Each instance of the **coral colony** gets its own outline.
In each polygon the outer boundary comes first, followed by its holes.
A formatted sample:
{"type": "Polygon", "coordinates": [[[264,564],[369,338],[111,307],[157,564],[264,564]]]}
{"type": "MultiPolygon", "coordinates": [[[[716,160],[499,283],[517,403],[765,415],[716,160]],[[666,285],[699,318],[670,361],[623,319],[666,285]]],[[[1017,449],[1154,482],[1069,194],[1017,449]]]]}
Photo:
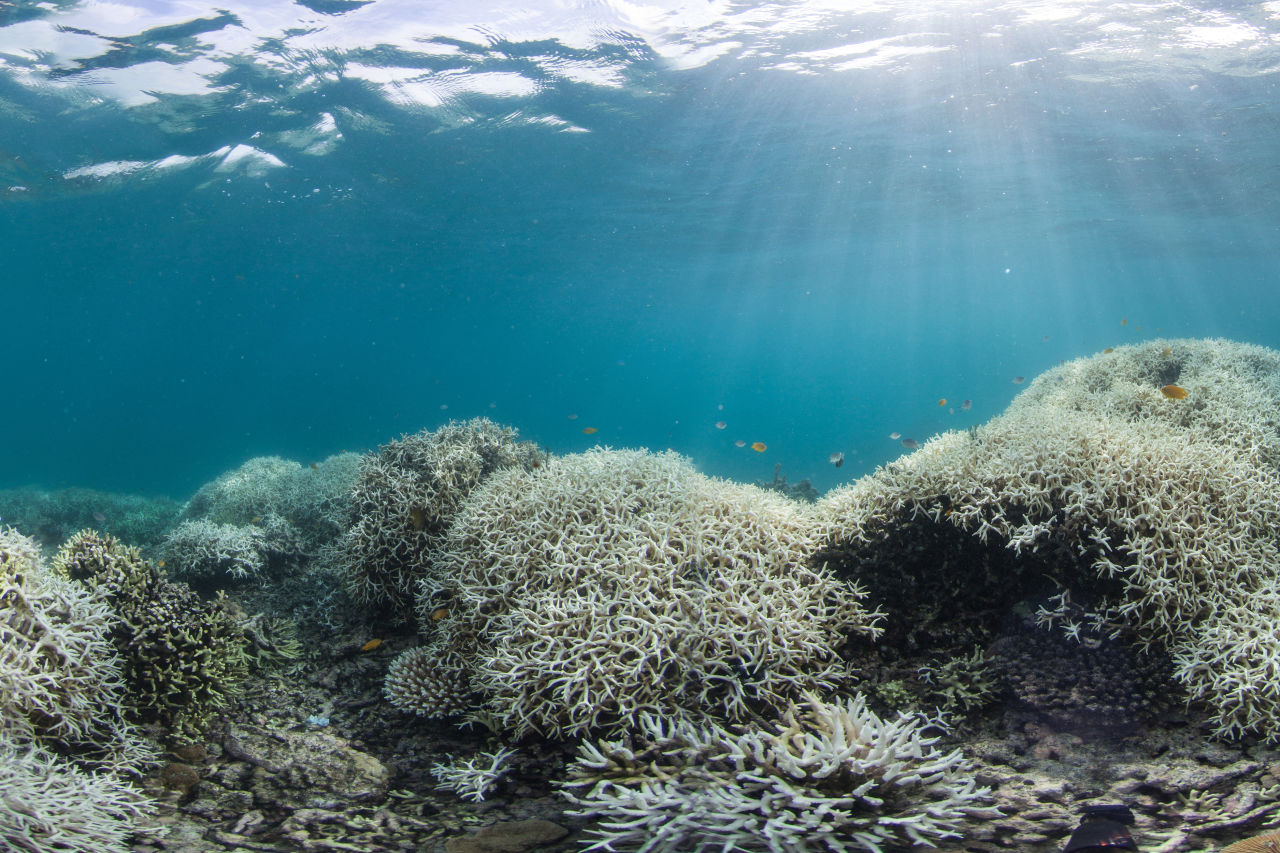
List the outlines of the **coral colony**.
{"type": "MultiPolygon", "coordinates": [[[[605,449],[554,457],[484,418],[402,437],[367,455],[344,454],[307,466],[271,457],[253,460],[202,488],[182,510],[136,508],[149,541],[129,543],[93,529],[70,534],[50,562],[20,529],[0,527],[0,789],[0,846],[19,851],[121,851],[149,803],[133,782],[176,744],[200,742],[249,674],[297,656],[293,627],[323,629],[342,616],[332,602],[346,583],[349,607],[416,640],[385,669],[384,698],[416,716],[489,726],[493,749],[430,767],[440,786],[477,802],[505,784],[519,738],[577,743],[559,786],[594,850],[882,851],[965,836],[970,821],[992,819],[991,796],[960,749],[939,747],[946,728],[914,708],[966,715],[1002,695],[1057,726],[1133,727],[1178,688],[1218,737],[1280,739],[1280,638],[1280,352],[1218,340],[1171,340],[1127,346],[1061,365],[1034,379],[1004,413],[974,430],[937,435],[874,473],[806,505],[771,490],[705,477],[677,453],[605,449]],[[289,599],[287,614],[251,614],[223,592],[289,599]]],[[[365,636],[352,653],[374,652],[383,641],[365,636]]],[[[46,500],[41,519],[64,518],[46,500]]]]}

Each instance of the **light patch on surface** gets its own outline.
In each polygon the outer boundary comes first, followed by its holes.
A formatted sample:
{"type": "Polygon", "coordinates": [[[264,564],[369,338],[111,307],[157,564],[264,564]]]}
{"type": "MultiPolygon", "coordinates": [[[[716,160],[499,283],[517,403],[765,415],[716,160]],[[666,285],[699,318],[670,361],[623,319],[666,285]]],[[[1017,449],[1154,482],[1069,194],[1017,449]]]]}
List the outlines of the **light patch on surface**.
{"type": "Polygon", "coordinates": [[[204,58],[200,58],[178,65],[159,61],[147,62],[121,68],[98,69],[73,76],[74,81],[91,85],[99,94],[113,99],[127,107],[135,107],[156,101],[159,94],[176,95],[207,95],[219,90],[210,83],[210,77],[226,70],[226,65],[204,58]]]}

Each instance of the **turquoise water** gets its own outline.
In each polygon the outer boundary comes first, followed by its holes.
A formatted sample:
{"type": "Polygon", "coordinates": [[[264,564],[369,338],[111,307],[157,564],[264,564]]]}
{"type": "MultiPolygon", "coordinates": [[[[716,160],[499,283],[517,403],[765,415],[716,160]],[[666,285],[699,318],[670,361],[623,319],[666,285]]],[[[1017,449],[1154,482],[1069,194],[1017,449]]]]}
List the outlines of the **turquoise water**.
{"type": "Polygon", "coordinates": [[[4,257],[0,485],[80,486],[181,496],[254,454],[312,460],[467,416],[488,415],[559,453],[603,445],[678,449],[708,473],[748,480],[811,478],[820,490],[851,479],[903,452],[890,433],[917,438],[986,421],[1020,390],[1011,380],[1114,345],[1160,336],[1220,336],[1280,347],[1280,6],[1274,3],[871,3],[433,3],[407,2],[63,3],[0,5],[0,257],[4,257]]]}

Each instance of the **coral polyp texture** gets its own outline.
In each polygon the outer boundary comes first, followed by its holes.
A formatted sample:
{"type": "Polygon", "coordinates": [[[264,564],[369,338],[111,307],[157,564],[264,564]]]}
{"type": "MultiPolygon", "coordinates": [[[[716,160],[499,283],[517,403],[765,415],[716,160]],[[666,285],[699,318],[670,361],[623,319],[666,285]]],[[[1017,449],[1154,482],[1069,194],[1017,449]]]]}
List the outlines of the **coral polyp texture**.
{"type": "Polygon", "coordinates": [[[1172,658],[1175,678],[1210,711],[1218,735],[1258,732],[1275,740],[1280,732],[1280,681],[1274,677],[1280,644],[1273,628],[1280,616],[1280,554],[1274,532],[1280,523],[1280,352],[1221,340],[1157,340],[1062,364],[1039,376],[999,417],[972,431],[946,433],[852,485],[830,492],[816,507],[828,531],[819,558],[867,583],[873,600],[887,608],[886,643],[906,648],[987,643],[1013,601],[1064,590],[1089,606],[1087,615],[1044,614],[1067,636],[1079,638],[1083,629],[1128,639],[1140,649],[1172,658]]]}
{"type": "Polygon", "coordinates": [[[587,850],[621,850],[660,853],[690,850],[734,850],[785,853],[899,850],[957,837],[966,818],[993,816],[987,789],[978,787],[959,751],[942,752],[918,715],[901,714],[888,721],[870,711],[861,696],[827,703],[808,695],[769,730],[752,727],[733,732],[713,722],[674,721],[644,713],[633,737],[582,744],[561,791],[579,807],[576,814],[599,820],[589,831],[597,839],[587,850]]]}
{"type": "Polygon", "coordinates": [[[125,718],[126,686],[111,634],[119,625],[111,609],[97,597],[75,583],[48,572],[33,541],[10,529],[0,529],[0,732],[19,742],[40,742],[89,766],[135,771],[151,757],[152,751],[125,718]]]}
{"type": "Polygon", "coordinates": [[[121,658],[133,716],[143,722],[158,722],[179,736],[197,736],[236,692],[247,670],[246,638],[233,619],[219,603],[205,601],[184,584],[164,581],[136,550],[109,536],[85,529],[68,540],[53,559],[55,571],[88,584],[109,605],[117,620],[110,635],[121,658]]]}
{"type": "Polygon", "coordinates": [[[439,429],[402,436],[363,458],[352,494],[353,519],[329,557],[347,572],[353,597],[365,605],[384,605],[406,612],[412,611],[416,581],[425,574],[449,524],[471,490],[495,471],[511,468],[529,469],[539,465],[543,455],[532,443],[518,441],[516,431],[480,417],[466,422],[454,421],[439,429]]]}
{"type": "Polygon", "coordinates": [[[455,654],[450,653],[437,643],[411,649],[398,655],[389,668],[384,680],[384,695],[396,708],[430,718],[443,718],[461,714],[469,708],[471,694],[470,679],[466,664],[455,654]]]}
{"type": "Polygon", "coordinates": [[[599,450],[552,459],[538,469],[510,468],[491,475],[462,505],[444,543],[446,548],[421,585],[419,607],[438,647],[466,661],[485,716],[515,732],[571,737],[592,730],[626,729],[647,712],[709,714],[732,721],[786,702],[803,689],[832,689],[847,684],[852,676],[838,651],[851,634],[873,635],[875,618],[860,606],[861,590],[806,561],[816,544],[815,523],[802,506],[774,493],[703,476],[676,453],[599,450]]]}

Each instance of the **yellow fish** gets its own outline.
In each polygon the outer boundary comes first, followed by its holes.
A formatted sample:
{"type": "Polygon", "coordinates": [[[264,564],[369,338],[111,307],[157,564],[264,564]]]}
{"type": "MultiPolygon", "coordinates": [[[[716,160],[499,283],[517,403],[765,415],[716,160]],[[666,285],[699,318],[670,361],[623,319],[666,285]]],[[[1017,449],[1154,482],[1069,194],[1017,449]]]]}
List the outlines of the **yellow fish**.
{"type": "Polygon", "coordinates": [[[759,452],[763,452],[767,450],[767,446],[764,442],[755,441],[750,446],[753,451],[759,452]]]}
{"type": "Polygon", "coordinates": [[[438,621],[444,618],[448,615],[448,609],[444,607],[439,607],[432,611],[431,616],[432,621],[438,621]]]}
{"type": "Polygon", "coordinates": [[[372,639],[362,645],[360,651],[365,652],[371,651],[377,649],[384,642],[380,639],[372,639]]]}
{"type": "Polygon", "coordinates": [[[590,435],[598,432],[598,428],[592,427],[586,427],[582,429],[583,434],[590,435]]]}
{"type": "Polygon", "coordinates": [[[1159,388],[1160,392],[1167,398],[1172,399],[1184,399],[1188,397],[1189,392],[1184,388],[1175,384],[1170,384],[1159,388]]]}

